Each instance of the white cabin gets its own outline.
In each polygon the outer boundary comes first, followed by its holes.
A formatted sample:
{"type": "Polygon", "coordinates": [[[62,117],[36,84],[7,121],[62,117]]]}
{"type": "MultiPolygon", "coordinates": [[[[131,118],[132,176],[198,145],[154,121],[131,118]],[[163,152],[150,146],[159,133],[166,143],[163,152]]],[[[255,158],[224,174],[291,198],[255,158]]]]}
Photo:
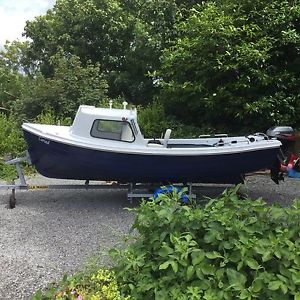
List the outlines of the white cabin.
{"type": "Polygon", "coordinates": [[[70,134],[78,137],[87,138],[96,138],[119,141],[131,143],[140,143],[144,145],[145,141],[137,122],[137,114],[136,109],[130,109],[97,108],[93,106],[80,105],[72,125],[70,128],[70,134]]]}

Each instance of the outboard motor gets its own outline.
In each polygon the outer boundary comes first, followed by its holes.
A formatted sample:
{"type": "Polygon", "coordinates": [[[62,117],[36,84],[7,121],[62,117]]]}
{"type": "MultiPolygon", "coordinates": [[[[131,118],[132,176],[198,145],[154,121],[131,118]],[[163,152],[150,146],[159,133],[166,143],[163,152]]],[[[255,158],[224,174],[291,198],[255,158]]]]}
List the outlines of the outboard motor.
{"type": "Polygon", "coordinates": [[[288,126],[275,126],[270,128],[269,128],[266,133],[269,138],[275,138],[279,140],[282,144],[281,149],[282,150],[279,155],[278,158],[280,163],[275,165],[271,169],[271,177],[273,181],[277,183],[281,180],[283,180],[283,172],[285,172],[283,167],[286,165],[290,157],[294,151],[296,136],[294,131],[292,127],[288,126]]]}
{"type": "Polygon", "coordinates": [[[267,132],[267,135],[271,138],[276,138],[281,141],[282,145],[281,149],[282,149],[281,153],[278,158],[281,163],[279,171],[277,165],[271,169],[271,176],[273,180],[277,183],[280,179],[280,177],[283,173],[287,173],[288,176],[292,178],[296,178],[300,179],[300,161],[299,154],[296,154],[297,150],[299,151],[299,149],[296,149],[296,135],[292,127],[286,126],[279,126],[270,128],[267,132]]]}
{"type": "Polygon", "coordinates": [[[266,133],[269,138],[276,138],[282,142],[283,143],[294,143],[296,139],[295,133],[292,127],[288,126],[276,126],[269,128],[266,133]]]}
{"type": "Polygon", "coordinates": [[[293,153],[294,153],[295,148],[294,150],[295,145],[296,137],[295,133],[292,127],[288,126],[276,126],[269,128],[266,133],[269,138],[276,138],[282,143],[282,147],[281,147],[283,154],[287,157],[288,157],[293,153]]]}

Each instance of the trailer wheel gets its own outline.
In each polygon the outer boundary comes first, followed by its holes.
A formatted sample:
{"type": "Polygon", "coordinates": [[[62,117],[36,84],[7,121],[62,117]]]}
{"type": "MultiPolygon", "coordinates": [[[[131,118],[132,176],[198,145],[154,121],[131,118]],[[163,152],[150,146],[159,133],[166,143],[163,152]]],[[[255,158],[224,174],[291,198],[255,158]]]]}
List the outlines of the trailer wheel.
{"type": "Polygon", "coordinates": [[[15,192],[13,189],[12,193],[9,198],[9,206],[8,204],[9,209],[11,209],[15,208],[16,204],[15,192]]]}

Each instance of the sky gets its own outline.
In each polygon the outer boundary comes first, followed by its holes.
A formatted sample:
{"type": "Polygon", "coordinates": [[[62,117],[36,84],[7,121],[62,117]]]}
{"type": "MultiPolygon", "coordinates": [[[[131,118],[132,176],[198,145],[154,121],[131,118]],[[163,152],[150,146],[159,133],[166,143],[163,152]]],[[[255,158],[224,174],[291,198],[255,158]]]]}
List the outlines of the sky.
{"type": "Polygon", "coordinates": [[[23,38],[22,35],[25,24],[27,20],[33,20],[35,16],[43,15],[50,8],[54,6],[55,0],[0,0],[0,47],[1,49],[7,40],[12,41],[17,39],[24,40],[24,36],[23,38]]]}

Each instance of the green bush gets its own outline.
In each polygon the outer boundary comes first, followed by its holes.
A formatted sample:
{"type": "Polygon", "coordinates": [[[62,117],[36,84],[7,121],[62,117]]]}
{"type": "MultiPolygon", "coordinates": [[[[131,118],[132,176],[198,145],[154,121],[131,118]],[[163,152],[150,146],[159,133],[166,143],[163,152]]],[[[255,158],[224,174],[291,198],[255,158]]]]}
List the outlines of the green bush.
{"type": "Polygon", "coordinates": [[[156,100],[152,103],[144,107],[138,107],[138,120],[141,130],[145,137],[150,138],[158,138],[163,137],[163,135],[168,128],[172,129],[172,134],[171,138],[193,138],[198,137],[200,133],[211,133],[213,129],[206,127],[205,129],[202,125],[202,128],[197,127],[190,125],[186,125],[168,116],[162,104],[156,100]]]}
{"type": "Polygon", "coordinates": [[[162,195],[157,199],[142,203],[140,207],[135,209],[137,214],[133,227],[138,233],[135,241],[124,250],[112,250],[111,253],[117,261],[115,271],[125,293],[129,294],[135,299],[217,299],[300,299],[300,236],[299,231],[300,209],[300,200],[294,202],[292,208],[283,208],[275,206],[267,206],[265,202],[261,200],[240,199],[237,193],[238,187],[222,194],[219,199],[211,200],[204,208],[194,203],[187,205],[180,202],[180,196],[175,192],[171,195],[162,195]]]}
{"type": "Polygon", "coordinates": [[[177,35],[163,52],[160,58],[161,70],[157,70],[154,76],[161,78],[158,82],[162,89],[159,97],[167,111],[187,123],[197,125],[208,124],[220,130],[233,131],[238,131],[242,128],[256,130],[265,130],[273,125],[288,124],[292,126],[299,126],[299,94],[300,90],[299,71],[299,58],[300,32],[299,28],[300,6],[300,1],[274,0],[261,0],[241,1],[237,0],[223,1],[212,1],[195,1],[192,9],[187,11],[187,18],[178,18],[175,27],[177,35]]]}
{"type": "Polygon", "coordinates": [[[107,270],[103,269],[99,269],[98,271],[90,275],[80,274],[74,275],[70,277],[64,276],[63,280],[56,286],[49,287],[44,293],[40,290],[36,292],[32,299],[33,300],[45,300],[49,299],[70,300],[129,300],[131,297],[124,297],[120,294],[118,285],[115,278],[114,272],[107,270]]]}
{"type": "Polygon", "coordinates": [[[8,116],[0,112],[0,178],[9,180],[13,179],[16,175],[15,168],[14,166],[4,164],[2,160],[10,157],[15,158],[13,157],[19,156],[25,151],[26,147],[25,142],[23,138],[21,129],[16,119],[12,116],[8,116]]]}
{"type": "Polygon", "coordinates": [[[72,119],[68,117],[64,118],[60,118],[56,116],[55,116],[54,112],[50,109],[46,110],[35,118],[34,123],[42,124],[57,125],[59,124],[60,125],[70,126],[72,123],[72,119]]]}
{"type": "Polygon", "coordinates": [[[18,155],[23,152],[26,146],[25,147],[25,142],[23,138],[21,129],[19,125],[13,116],[8,116],[2,113],[0,113],[0,156],[2,156],[6,154],[17,155],[18,155]]]}

